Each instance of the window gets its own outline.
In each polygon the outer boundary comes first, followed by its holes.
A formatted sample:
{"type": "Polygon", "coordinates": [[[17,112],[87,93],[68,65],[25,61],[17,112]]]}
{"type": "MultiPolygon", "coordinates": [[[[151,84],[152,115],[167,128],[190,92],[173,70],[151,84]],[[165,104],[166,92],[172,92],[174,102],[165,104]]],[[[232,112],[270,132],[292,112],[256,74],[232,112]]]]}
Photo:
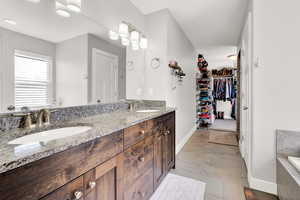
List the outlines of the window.
{"type": "Polygon", "coordinates": [[[20,108],[25,106],[31,108],[35,108],[49,106],[51,103],[50,99],[51,95],[51,63],[49,58],[31,53],[16,51],[15,54],[15,105],[16,109],[20,109],[20,108]]]}

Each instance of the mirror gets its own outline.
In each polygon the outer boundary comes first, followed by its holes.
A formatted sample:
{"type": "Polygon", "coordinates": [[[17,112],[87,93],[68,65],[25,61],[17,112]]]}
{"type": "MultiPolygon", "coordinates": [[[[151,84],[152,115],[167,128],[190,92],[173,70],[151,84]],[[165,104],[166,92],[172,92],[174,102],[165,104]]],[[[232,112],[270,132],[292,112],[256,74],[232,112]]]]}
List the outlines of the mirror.
{"type": "Polygon", "coordinates": [[[62,0],[0,0],[0,96],[0,112],[19,111],[23,108],[32,110],[47,107],[63,107],[90,104],[115,102],[125,98],[125,92],[126,82],[125,78],[126,62],[126,48],[110,41],[108,37],[108,29],[87,17],[83,13],[84,5],[80,5],[81,12],[77,12],[78,7],[67,7],[56,3],[62,0]]]}

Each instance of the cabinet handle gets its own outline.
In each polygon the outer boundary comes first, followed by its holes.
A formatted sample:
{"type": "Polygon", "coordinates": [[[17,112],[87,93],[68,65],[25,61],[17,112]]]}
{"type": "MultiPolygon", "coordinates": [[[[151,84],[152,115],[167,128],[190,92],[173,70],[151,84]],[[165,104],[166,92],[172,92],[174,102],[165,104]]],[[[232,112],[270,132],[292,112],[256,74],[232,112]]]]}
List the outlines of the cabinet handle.
{"type": "Polygon", "coordinates": [[[140,132],[141,135],[144,135],[145,133],[144,129],[143,131],[142,129],[140,132]]]}
{"type": "Polygon", "coordinates": [[[168,130],[164,132],[165,137],[166,136],[170,134],[170,131],[168,130]]]}
{"type": "Polygon", "coordinates": [[[96,186],[96,182],[92,181],[90,181],[89,184],[88,184],[90,189],[92,189],[96,186]]]}
{"type": "Polygon", "coordinates": [[[146,193],[140,192],[138,192],[139,195],[144,198],[146,195],[146,193]]]}
{"type": "Polygon", "coordinates": [[[137,159],[141,162],[144,162],[145,161],[145,157],[143,156],[142,156],[137,159]]]}
{"type": "Polygon", "coordinates": [[[82,198],[83,196],[83,192],[81,191],[75,191],[74,194],[76,200],[78,200],[82,198]]]}

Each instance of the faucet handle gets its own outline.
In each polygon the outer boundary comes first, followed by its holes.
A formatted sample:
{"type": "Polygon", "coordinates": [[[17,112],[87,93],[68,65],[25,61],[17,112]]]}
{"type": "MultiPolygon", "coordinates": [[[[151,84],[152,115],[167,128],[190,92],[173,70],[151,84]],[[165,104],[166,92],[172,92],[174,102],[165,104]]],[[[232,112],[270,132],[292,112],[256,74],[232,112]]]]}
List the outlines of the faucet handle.
{"type": "Polygon", "coordinates": [[[34,124],[33,126],[32,120],[31,113],[27,113],[25,116],[24,128],[34,128],[35,126],[34,124]]]}
{"type": "Polygon", "coordinates": [[[14,117],[23,117],[23,123],[22,127],[23,126],[22,128],[29,129],[35,128],[35,126],[32,122],[32,113],[28,113],[24,114],[20,113],[18,114],[13,114],[14,117]]]}
{"type": "Polygon", "coordinates": [[[50,115],[51,111],[50,113],[49,109],[43,109],[39,112],[42,114],[42,121],[44,118],[44,125],[49,125],[50,123],[50,115]]]}

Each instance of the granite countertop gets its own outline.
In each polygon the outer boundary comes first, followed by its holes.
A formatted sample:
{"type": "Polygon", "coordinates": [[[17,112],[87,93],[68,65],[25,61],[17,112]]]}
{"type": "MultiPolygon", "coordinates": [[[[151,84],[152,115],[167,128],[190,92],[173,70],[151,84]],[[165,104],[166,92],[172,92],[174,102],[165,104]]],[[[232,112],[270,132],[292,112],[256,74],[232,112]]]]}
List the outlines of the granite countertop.
{"type": "Polygon", "coordinates": [[[147,113],[140,113],[133,111],[117,111],[109,113],[106,113],[84,118],[77,120],[54,124],[46,129],[50,129],[82,125],[85,126],[90,126],[93,128],[85,133],[61,139],[53,140],[44,144],[16,145],[7,144],[8,142],[20,137],[37,132],[36,130],[29,132],[23,129],[17,129],[0,133],[0,173],[2,173],[52,155],[56,153],[61,152],[70,148],[93,140],[110,134],[123,129],[147,120],[152,119],[176,110],[173,108],[161,108],[154,108],[160,111],[159,112],[147,113]]]}

